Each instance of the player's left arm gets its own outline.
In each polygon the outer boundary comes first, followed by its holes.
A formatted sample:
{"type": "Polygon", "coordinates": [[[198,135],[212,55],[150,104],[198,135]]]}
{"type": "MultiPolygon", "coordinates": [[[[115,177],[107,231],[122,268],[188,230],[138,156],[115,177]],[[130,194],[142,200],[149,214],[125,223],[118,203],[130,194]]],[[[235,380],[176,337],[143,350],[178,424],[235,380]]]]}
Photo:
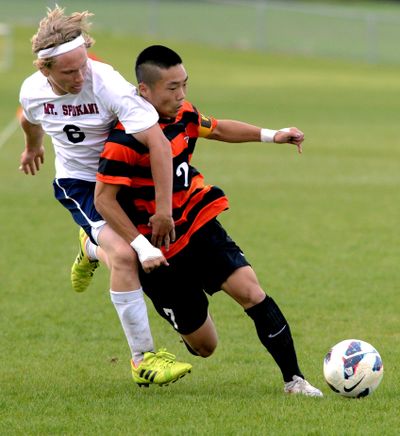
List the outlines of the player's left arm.
{"type": "Polygon", "coordinates": [[[287,143],[296,145],[299,153],[302,153],[302,144],[304,140],[304,133],[295,127],[286,128],[277,130],[264,129],[244,122],[233,120],[218,120],[217,124],[209,134],[208,133],[207,139],[212,139],[231,143],[252,142],[264,142],[287,143]]]}

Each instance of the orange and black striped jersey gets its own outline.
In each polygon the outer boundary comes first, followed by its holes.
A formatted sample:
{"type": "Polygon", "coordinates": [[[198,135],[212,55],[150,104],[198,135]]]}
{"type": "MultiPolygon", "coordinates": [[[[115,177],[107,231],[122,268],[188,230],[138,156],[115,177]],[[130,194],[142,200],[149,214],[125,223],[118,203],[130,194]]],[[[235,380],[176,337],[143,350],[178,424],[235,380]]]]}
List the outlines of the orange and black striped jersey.
{"type": "MultiPolygon", "coordinates": [[[[202,226],[228,208],[228,199],[220,188],[210,185],[205,185],[203,176],[190,163],[195,146],[198,137],[207,137],[217,125],[217,120],[211,117],[204,117],[190,102],[184,102],[176,118],[169,121],[160,119],[159,124],[171,144],[173,159],[173,217],[175,222],[176,240],[164,254],[168,258],[172,257],[187,245],[192,235],[202,226]]],[[[97,180],[109,184],[115,184],[123,186],[118,195],[118,200],[129,217],[143,235],[148,235],[152,232],[148,225],[149,219],[155,212],[155,192],[151,172],[148,148],[139,142],[131,134],[126,134],[120,122],[110,133],[100,158],[97,180]]]]}

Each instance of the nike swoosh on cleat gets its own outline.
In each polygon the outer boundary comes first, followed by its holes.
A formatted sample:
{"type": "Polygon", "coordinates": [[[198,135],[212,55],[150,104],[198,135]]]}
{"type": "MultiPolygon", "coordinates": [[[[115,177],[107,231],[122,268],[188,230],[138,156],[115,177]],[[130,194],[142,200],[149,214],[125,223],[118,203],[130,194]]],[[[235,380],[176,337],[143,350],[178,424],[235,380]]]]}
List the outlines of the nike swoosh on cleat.
{"type": "Polygon", "coordinates": [[[365,376],[365,374],[356,384],[349,388],[344,387],[344,391],[348,393],[354,390],[363,380],[365,376]]]}
{"type": "Polygon", "coordinates": [[[277,336],[285,329],[287,325],[284,325],[283,328],[276,333],[274,334],[269,334],[268,336],[269,338],[273,338],[277,336]]]}

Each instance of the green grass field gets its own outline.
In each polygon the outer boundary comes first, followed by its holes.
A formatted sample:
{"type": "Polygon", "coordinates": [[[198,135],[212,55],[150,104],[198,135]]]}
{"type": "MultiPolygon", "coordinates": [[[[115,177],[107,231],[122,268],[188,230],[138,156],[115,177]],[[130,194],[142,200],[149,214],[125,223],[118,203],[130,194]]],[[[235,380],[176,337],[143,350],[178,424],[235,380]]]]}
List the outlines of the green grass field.
{"type": "MultiPolygon", "coordinates": [[[[400,174],[398,168],[400,154],[397,140],[400,84],[398,68],[334,62],[227,51],[183,43],[171,45],[181,53],[190,77],[189,97],[203,113],[221,118],[235,118],[272,128],[296,125],[306,132],[305,152],[300,156],[288,145],[266,144],[229,145],[200,141],[194,162],[210,182],[223,187],[231,199],[231,209],[220,218],[254,266],[265,289],[278,301],[291,324],[301,366],[307,378],[325,392],[323,400],[283,396],[281,375],[258,341],[251,323],[238,306],[221,293],[211,299],[211,308],[221,341],[213,357],[202,360],[190,355],[169,326],[148,305],[156,346],[164,346],[195,366],[192,374],[170,387],[140,390],[130,381],[129,352],[116,314],[109,300],[106,268],[97,269],[93,284],[85,294],[75,295],[70,287],[69,272],[77,247],[77,228],[52,195],[53,160],[51,146],[47,141],[47,162],[38,176],[28,178],[17,171],[24,138],[17,132],[0,147],[0,269],[1,285],[0,434],[9,435],[204,435],[397,435],[400,403],[398,296],[400,239],[398,230],[400,174]],[[386,370],[382,384],[372,397],[351,401],[334,395],[323,381],[322,359],[332,344],[353,336],[372,343],[381,353],[386,370]]],[[[34,28],[15,28],[15,64],[12,71],[0,73],[0,130],[12,121],[16,110],[20,83],[32,70],[29,40],[34,28]]],[[[132,78],[132,61],[140,49],[153,42],[96,32],[95,53],[118,68],[128,78],[132,78]]]]}

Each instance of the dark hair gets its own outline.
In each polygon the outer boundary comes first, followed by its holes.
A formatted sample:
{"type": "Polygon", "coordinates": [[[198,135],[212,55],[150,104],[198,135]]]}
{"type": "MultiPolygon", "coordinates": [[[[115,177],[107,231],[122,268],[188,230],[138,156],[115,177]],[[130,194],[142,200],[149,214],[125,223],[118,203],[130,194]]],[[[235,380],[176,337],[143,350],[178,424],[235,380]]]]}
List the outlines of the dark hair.
{"type": "Polygon", "coordinates": [[[169,48],[161,45],[152,45],[143,50],[137,57],[135,65],[135,72],[138,84],[142,82],[151,85],[160,77],[157,69],[153,68],[154,66],[163,69],[167,69],[171,67],[182,63],[182,59],[176,52],[169,48]]]}

